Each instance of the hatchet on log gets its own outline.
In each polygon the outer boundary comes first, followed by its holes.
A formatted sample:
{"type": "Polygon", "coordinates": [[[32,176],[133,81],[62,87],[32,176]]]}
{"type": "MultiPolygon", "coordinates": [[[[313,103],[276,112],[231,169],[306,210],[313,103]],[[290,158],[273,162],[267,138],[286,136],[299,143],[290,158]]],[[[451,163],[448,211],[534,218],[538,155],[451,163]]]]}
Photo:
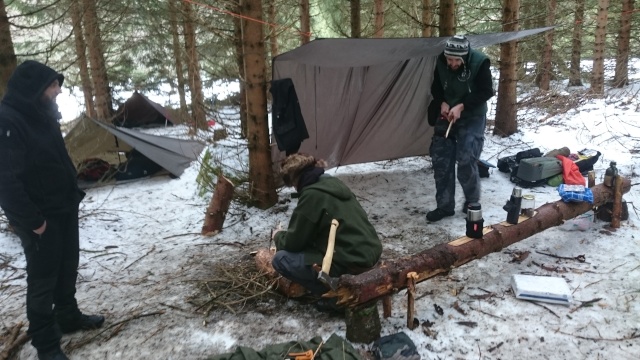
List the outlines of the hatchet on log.
{"type": "Polygon", "coordinates": [[[332,262],[335,245],[336,230],[339,225],[339,223],[336,219],[332,219],[331,224],[326,252],[323,260],[321,269],[318,275],[318,279],[326,285],[332,290],[336,290],[338,286],[338,278],[334,278],[330,277],[330,270],[332,262]]]}

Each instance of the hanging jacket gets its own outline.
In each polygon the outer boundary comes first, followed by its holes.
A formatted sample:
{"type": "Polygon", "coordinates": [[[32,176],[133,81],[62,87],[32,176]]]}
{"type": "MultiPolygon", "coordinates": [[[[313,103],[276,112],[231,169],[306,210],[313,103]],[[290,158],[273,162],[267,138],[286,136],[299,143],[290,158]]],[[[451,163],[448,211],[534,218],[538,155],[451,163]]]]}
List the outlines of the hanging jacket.
{"type": "Polygon", "coordinates": [[[303,140],[309,137],[307,130],[301,111],[297,95],[292,81],[289,77],[284,79],[274,80],[271,83],[270,91],[272,95],[272,119],[273,133],[279,150],[286,151],[287,155],[297,152],[303,140]]]}
{"type": "Polygon", "coordinates": [[[77,207],[84,194],[77,186],[76,171],[66,149],[59,125],[60,114],[55,103],[46,104],[41,101],[42,94],[56,79],[62,84],[64,77],[49,67],[34,61],[26,61],[17,67],[9,80],[6,93],[0,104],[0,206],[11,224],[26,230],[33,230],[42,226],[47,216],[68,211],[77,207]]]}

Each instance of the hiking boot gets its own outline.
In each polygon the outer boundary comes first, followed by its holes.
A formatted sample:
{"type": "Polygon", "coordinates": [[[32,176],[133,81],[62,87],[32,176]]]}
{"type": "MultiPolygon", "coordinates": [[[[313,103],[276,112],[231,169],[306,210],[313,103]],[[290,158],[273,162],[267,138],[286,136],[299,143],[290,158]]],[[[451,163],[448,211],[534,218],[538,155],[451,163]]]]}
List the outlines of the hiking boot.
{"type": "Polygon", "coordinates": [[[439,208],[436,208],[436,209],[427,213],[426,217],[428,221],[433,222],[439,221],[445,217],[453,216],[455,213],[455,211],[446,211],[439,208]]]}
{"type": "Polygon", "coordinates": [[[80,330],[87,330],[100,328],[103,324],[105,320],[105,317],[100,315],[87,315],[81,314],[79,318],[75,321],[71,323],[59,323],[59,327],[63,333],[71,333],[80,330]]]}
{"type": "Polygon", "coordinates": [[[38,351],[37,355],[39,360],[69,360],[67,356],[63,353],[61,349],[59,347],[55,349],[50,351],[38,351]]]}
{"type": "Polygon", "coordinates": [[[470,203],[469,201],[465,201],[462,208],[462,212],[466,214],[468,210],[468,207],[470,203]]]}
{"type": "Polygon", "coordinates": [[[314,305],[316,309],[320,312],[328,313],[333,314],[343,314],[345,310],[344,308],[337,305],[337,298],[322,298],[316,301],[314,305]]]}

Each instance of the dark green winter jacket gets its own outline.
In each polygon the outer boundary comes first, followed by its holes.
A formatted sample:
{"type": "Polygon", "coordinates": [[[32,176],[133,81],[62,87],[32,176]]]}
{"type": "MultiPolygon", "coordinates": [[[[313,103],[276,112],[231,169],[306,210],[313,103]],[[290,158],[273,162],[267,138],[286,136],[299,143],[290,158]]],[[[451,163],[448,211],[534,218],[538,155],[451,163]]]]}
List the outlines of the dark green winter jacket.
{"type": "Polygon", "coordinates": [[[368,220],[367,215],[349,188],[337,178],[323,174],[316,183],[304,187],[299,194],[298,204],[294,210],[287,230],[278,232],[275,237],[276,249],[304,253],[306,265],[321,264],[327,248],[331,220],[336,219],[339,223],[336,234],[335,249],[330,275],[336,277],[346,273],[357,274],[375,265],[379,259],[382,251],[381,243],[373,226],[368,220]]]}
{"type": "Polygon", "coordinates": [[[461,114],[462,119],[470,117],[481,116],[486,115],[488,108],[486,103],[494,94],[490,69],[490,61],[488,57],[481,52],[471,49],[469,53],[465,58],[464,63],[456,72],[448,68],[445,56],[442,53],[437,59],[435,71],[431,91],[437,106],[438,113],[440,110],[440,104],[444,101],[452,107],[460,103],[464,103],[464,110],[461,114]]]}

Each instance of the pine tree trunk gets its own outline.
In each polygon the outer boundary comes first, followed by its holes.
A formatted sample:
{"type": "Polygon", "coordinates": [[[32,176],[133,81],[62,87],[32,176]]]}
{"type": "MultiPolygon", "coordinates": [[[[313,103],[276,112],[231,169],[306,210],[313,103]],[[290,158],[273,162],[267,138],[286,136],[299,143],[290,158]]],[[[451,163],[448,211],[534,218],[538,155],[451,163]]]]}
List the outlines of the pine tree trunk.
{"type": "Polygon", "coordinates": [[[351,38],[361,38],[361,15],[360,17],[361,4],[360,0],[350,0],[350,16],[351,34],[351,38]]]}
{"type": "Polygon", "coordinates": [[[177,1],[179,0],[169,0],[168,6],[170,27],[172,38],[172,48],[176,74],[177,86],[180,104],[180,115],[183,120],[187,119],[188,110],[186,100],[183,60],[184,57],[180,40],[178,16],[180,10],[177,1]]]}
{"type": "Polygon", "coordinates": [[[606,31],[609,1],[610,0],[598,0],[598,10],[596,24],[594,48],[593,71],[592,69],[591,87],[590,91],[594,94],[602,95],[604,92],[604,59],[606,47],[606,31]]]}
{"type": "Polygon", "coordinates": [[[583,86],[581,75],[581,65],[582,39],[584,16],[585,0],[576,0],[576,4],[574,22],[573,28],[572,45],[571,60],[569,81],[568,86],[583,86]]]}
{"type": "Polygon", "coordinates": [[[300,0],[300,29],[301,45],[309,43],[311,30],[310,23],[310,7],[309,0],[300,0]]]}
{"type": "Polygon", "coordinates": [[[95,98],[94,101],[96,114],[95,115],[98,120],[105,121],[109,120],[113,114],[111,90],[109,84],[106,66],[104,56],[104,51],[101,34],[99,26],[96,4],[95,0],[83,0],[83,28],[89,55],[90,70],[95,98]]]}
{"type": "Polygon", "coordinates": [[[433,14],[433,10],[431,4],[432,0],[422,0],[422,37],[430,37],[433,35],[432,28],[433,14]]]}
{"type": "MultiPolygon", "coordinates": [[[[602,184],[593,187],[594,203],[583,202],[566,203],[561,200],[546,204],[536,209],[536,214],[531,218],[521,217],[521,221],[516,226],[505,222],[485,227],[485,232],[482,239],[461,238],[448,243],[441,244],[414,255],[388,261],[381,266],[358,275],[344,275],[339,278],[337,290],[328,292],[325,296],[338,298],[338,304],[347,307],[355,307],[395,293],[407,287],[408,282],[407,274],[415,271],[418,275],[418,282],[428,279],[491,253],[500,251],[506,247],[549,228],[560,225],[565,221],[592,210],[594,206],[601,206],[614,199],[614,190],[602,184]]],[[[621,181],[622,193],[630,191],[631,183],[627,178],[621,181]]]]}
{"type": "MultiPolygon", "coordinates": [[[[247,139],[247,120],[246,85],[246,80],[243,47],[243,26],[244,22],[238,17],[233,17],[234,29],[234,44],[236,63],[238,68],[239,86],[239,93],[238,97],[239,101],[238,105],[240,113],[241,136],[243,139],[247,139]]],[[[240,0],[237,5],[232,11],[239,13],[242,13],[241,5],[244,0],[240,0]]]]}
{"type": "Polygon", "coordinates": [[[622,11],[620,17],[620,27],[618,37],[618,41],[614,82],[614,86],[619,88],[628,85],[628,67],[630,51],[631,21],[634,10],[634,5],[633,0],[622,0],[622,11]]]}
{"type": "MultiPolygon", "coordinates": [[[[495,124],[493,131],[493,135],[504,136],[508,136],[517,132],[517,73],[518,69],[517,58],[517,40],[500,44],[500,75],[498,87],[498,95],[496,107],[495,124]]],[[[503,10],[503,31],[518,31],[519,9],[519,0],[505,0],[503,10]]]]}
{"type": "MultiPolygon", "coordinates": [[[[278,43],[278,35],[275,27],[268,26],[268,35],[270,50],[271,60],[279,54],[278,43]]],[[[268,24],[277,24],[277,17],[276,0],[268,0],[268,8],[267,12],[268,16],[268,24]]],[[[301,20],[301,29],[302,27],[302,18],[301,20]]],[[[308,43],[308,37],[307,40],[308,43]]]]}
{"type": "Polygon", "coordinates": [[[258,21],[249,21],[243,20],[243,49],[246,81],[247,103],[247,124],[248,136],[250,192],[255,206],[265,209],[273,205],[277,200],[271,163],[271,153],[269,137],[266,95],[265,66],[265,53],[263,37],[262,16],[262,0],[243,0],[242,13],[245,17],[258,21]]]}
{"type": "MultiPolygon", "coordinates": [[[[538,73],[539,79],[539,85],[540,90],[548,91],[550,87],[550,83],[552,75],[552,52],[554,29],[545,32],[544,37],[544,42],[540,69],[538,73]]],[[[550,26],[554,25],[555,21],[556,6],[557,2],[556,0],[549,0],[547,4],[547,9],[546,26],[550,26]]]]}
{"type": "Polygon", "coordinates": [[[74,42],[76,51],[78,68],[81,81],[81,88],[84,96],[85,104],[85,111],[87,116],[92,119],[96,118],[96,112],[93,94],[94,93],[86,54],[87,46],[84,38],[82,20],[83,9],[80,0],[72,0],[70,11],[73,24],[74,42]]]}
{"type": "Polygon", "coordinates": [[[184,20],[184,32],[186,56],[189,82],[189,86],[191,97],[191,114],[193,122],[193,130],[195,134],[195,129],[207,129],[206,114],[204,104],[204,98],[197,49],[195,27],[195,15],[193,11],[191,3],[182,0],[182,5],[184,20]]]}
{"type": "Polygon", "coordinates": [[[17,66],[17,57],[16,57],[13,43],[10,30],[10,26],[7,15],[4,0],[0,0],[0,99],[4,96],[9,78],[17,66]]]}
{"type": "Polygon", "coordinates": [[[455,0],[440,0],[439,28],[439,36],[451,36],[456,34],[455,15],[455,0]]]}
{"type": "Polygon", "coordinates": [[[383,38],[384,36],[385,19],[384,8],[384,0],[374,0],[374,31],[373,38],[383,38]]]}

